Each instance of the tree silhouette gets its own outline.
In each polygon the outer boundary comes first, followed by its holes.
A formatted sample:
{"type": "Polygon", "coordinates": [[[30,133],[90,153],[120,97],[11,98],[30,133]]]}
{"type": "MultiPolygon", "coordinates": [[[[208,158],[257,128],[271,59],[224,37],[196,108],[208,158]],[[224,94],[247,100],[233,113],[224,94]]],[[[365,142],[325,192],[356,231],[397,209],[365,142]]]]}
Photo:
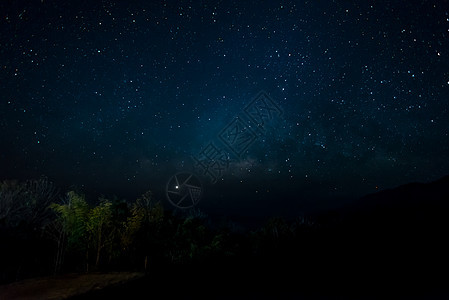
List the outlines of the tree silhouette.
{"type": "Polygon", "coordinates": [[[45,177],[35,180],[31,180],[21,183],[14,181],[6,181],[0,182],[0,224],[9,227],[15,227],[21,224],[25,224],[39,230],[49,220],[49,207],[51,203],[57,200],[58,192],[54,185],[45,177]]]}

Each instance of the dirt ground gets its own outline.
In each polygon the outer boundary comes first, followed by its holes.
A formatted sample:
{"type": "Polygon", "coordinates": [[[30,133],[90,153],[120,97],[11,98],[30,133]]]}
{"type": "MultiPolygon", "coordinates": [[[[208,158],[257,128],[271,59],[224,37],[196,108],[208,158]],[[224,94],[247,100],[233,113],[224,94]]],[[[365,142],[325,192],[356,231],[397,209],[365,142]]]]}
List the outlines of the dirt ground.
{"type": "Polygon", "coordinates": [[[81,274],[71,274],[60,276],[39,278],[31,279],[0,286],[0,299],[10,300],[15,299],[67,299],[74,296],[84,294],[91,291],[98,290],[108,287],[121,284],[143,277],[144,273],[132,273],[126,272],[120,273],[103,273],[81,274]]]}

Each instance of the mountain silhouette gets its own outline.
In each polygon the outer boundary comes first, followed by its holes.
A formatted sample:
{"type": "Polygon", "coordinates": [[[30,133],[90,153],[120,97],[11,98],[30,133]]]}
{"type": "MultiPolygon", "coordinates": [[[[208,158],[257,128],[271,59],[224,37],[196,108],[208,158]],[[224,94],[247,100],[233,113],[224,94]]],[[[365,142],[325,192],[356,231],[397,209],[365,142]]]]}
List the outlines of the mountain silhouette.
{"type": "Polygon", "coordinates": [[[324,228],[323,242],[317,242],[321,247],[336,249],[322,253],[331,257],[327,262],[334,264],[335,268],[346,269],[356,275],[351,278],[355,280],[362,275],[371,282],[381,281],[387,282],[392,286],[396,286],[401,282],[405,282],[401,287],[417,286],[415,287],[444,286],[448,276],[446,271],[449,267],[449,249],[447,241],[449,224],[449,175],[429,183],[411,183],[365,196],[353,203],[342,208],[327,212],[317,218],[324,228]]]}
{"type": "Polygon", "coordinates": [[[342,222],[347,225],[353,225],[357,224],[359,226],[389,229],[397,228],[432,229],[432,231],[437,231],[445,229],[438,227],[447,225],[448,221],[449,199],[449,176],[444,177],[431,183],[411,183],[365,196],[360,199],[355,203],[343,209],[341,213],[342,217],[342,222]]]}

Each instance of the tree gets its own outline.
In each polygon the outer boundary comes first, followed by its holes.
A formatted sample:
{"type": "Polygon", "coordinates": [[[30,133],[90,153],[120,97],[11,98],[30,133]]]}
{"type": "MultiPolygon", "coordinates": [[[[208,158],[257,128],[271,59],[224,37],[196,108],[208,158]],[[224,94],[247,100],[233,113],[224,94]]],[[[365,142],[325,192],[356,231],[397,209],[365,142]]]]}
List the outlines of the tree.
{"type": "Polygon", "coordinates": [[[36,227],[39,226],[45,225],[45,223],[49,221],[50,205],[58,199],[59,193],[57,189],[52,182],[50,182],[46,177],[42,177],[37,180],[29,180],[25,182],[25,186],[24,190],[25,196],[26,217],[29,223],[36,227]]]}
{"type": "Polygon", "coordinates": [[[58,192],[54,185],[44,176],[39,179],[31,180],[21,183],[14,181],[6,181],[0,182],[0,223],[7,227],[15,227],[21,224],[26,224],[36,229],[41,228],[49,219],[49,205],[58,198],[58,192]]]}
{"type": "Polygon", "coordinates": [[[160,239],[159,234],[161,229],[164,216],[164,211],[162,205],[154,200],[151,190],[140,196],[132,206],[129,216],[124,227],[122,238],[123,248],[128,250],[132,247],[136,254],[144,259],[144,269],[147,270],[150,253],[154,253],[158,247],[157,242],[160,239]]]}
{"type": "Polygon", "coordinates": [[[5,227],[8,223],[19,215],[22,208],[22,204],[18,201],[23,192],[23,186],[16,181],[6,180],[1,182],[0,183],[0,224],[4,223],[5,227]]]}
{"type": "Polygon", "coordinates": [[[89,235],[89,239],[95,250],[96,256],[95,265],[97,269],[100,262],[100,255],[102,250],[107,244],[112,242],[113,227],[112,224],[112,206],[111,202],[106,199],[102,198],[100,200],[100,204],[96,206],[90,210],[87,225],[87,230],[89,235]]]}
{"type": "Polygon", "coordinates": [[[20,278],[21,274],[25,274],[32,272],[32,268],[41,270],[45,268],[44,263],[46,257],[41,259],[36,259],[37,253],[47,253],[50,241],[47,242],[43,236],[44,228],[51,222],[51,217],[49,208],[50,204],[58,198],[58,191],[50,181],[44,177],[41,178],[22,182],[8,180],[0,182],[0,223],[1,257],[0,265],[9,267],[2,267],[0,271],[3,275],[8,272],[12,274],[14,268],[15,278],[20,278]]]}
{"type": "Polygon", "coordinates": [[[58,252],[65,251],[65,247],[73,253],[77,253],[81,252],[85,253],[86,263],[86,270],[89,270],[89,263],[88,259],[89,255],[89,243],[88,245],[89,238],[87,232],[87,226],[89,218],[89,207],[84,196],[78,194],[73,191],[67,193],[65,204],[52,204],[51,207],[57,214],[57,226],[60,226],[63,234],[60,235],[59,247],[63,247],[64,250],[59,249],[58,252]]]}

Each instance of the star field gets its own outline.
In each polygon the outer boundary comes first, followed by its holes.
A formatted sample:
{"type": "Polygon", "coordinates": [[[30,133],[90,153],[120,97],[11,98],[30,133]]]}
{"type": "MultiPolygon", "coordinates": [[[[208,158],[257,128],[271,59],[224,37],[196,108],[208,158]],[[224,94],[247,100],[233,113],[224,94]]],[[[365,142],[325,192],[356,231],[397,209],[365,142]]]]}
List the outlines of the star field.
{"type": "Polygon", "coordinates": [[[164,185],[175,172],[197,172],[203,181],[205,195],[200,205],[207,210],[229,209],[246,213],[253,209],[256,202],[264,210],[284,211],[305,209],[344,198],[348,199],[413,181],[431,181],[449,173],[449,9],[446,1],[358,1],[349,3],[337,1],[149,1],[120,2],[116,1],[5,1],[0,4],[0,145],[0,177],[23,179],[45,175],[61,186],[77,186],[87,191],[133,197],[150,188],[163,200],[164,185]],[[282,117],[239,158],[232,161],[223,176],[213,184],[196,170],[193,159],[211,140],[219,145],[218,134],[263,89],[283,110],[282,117]]]}

